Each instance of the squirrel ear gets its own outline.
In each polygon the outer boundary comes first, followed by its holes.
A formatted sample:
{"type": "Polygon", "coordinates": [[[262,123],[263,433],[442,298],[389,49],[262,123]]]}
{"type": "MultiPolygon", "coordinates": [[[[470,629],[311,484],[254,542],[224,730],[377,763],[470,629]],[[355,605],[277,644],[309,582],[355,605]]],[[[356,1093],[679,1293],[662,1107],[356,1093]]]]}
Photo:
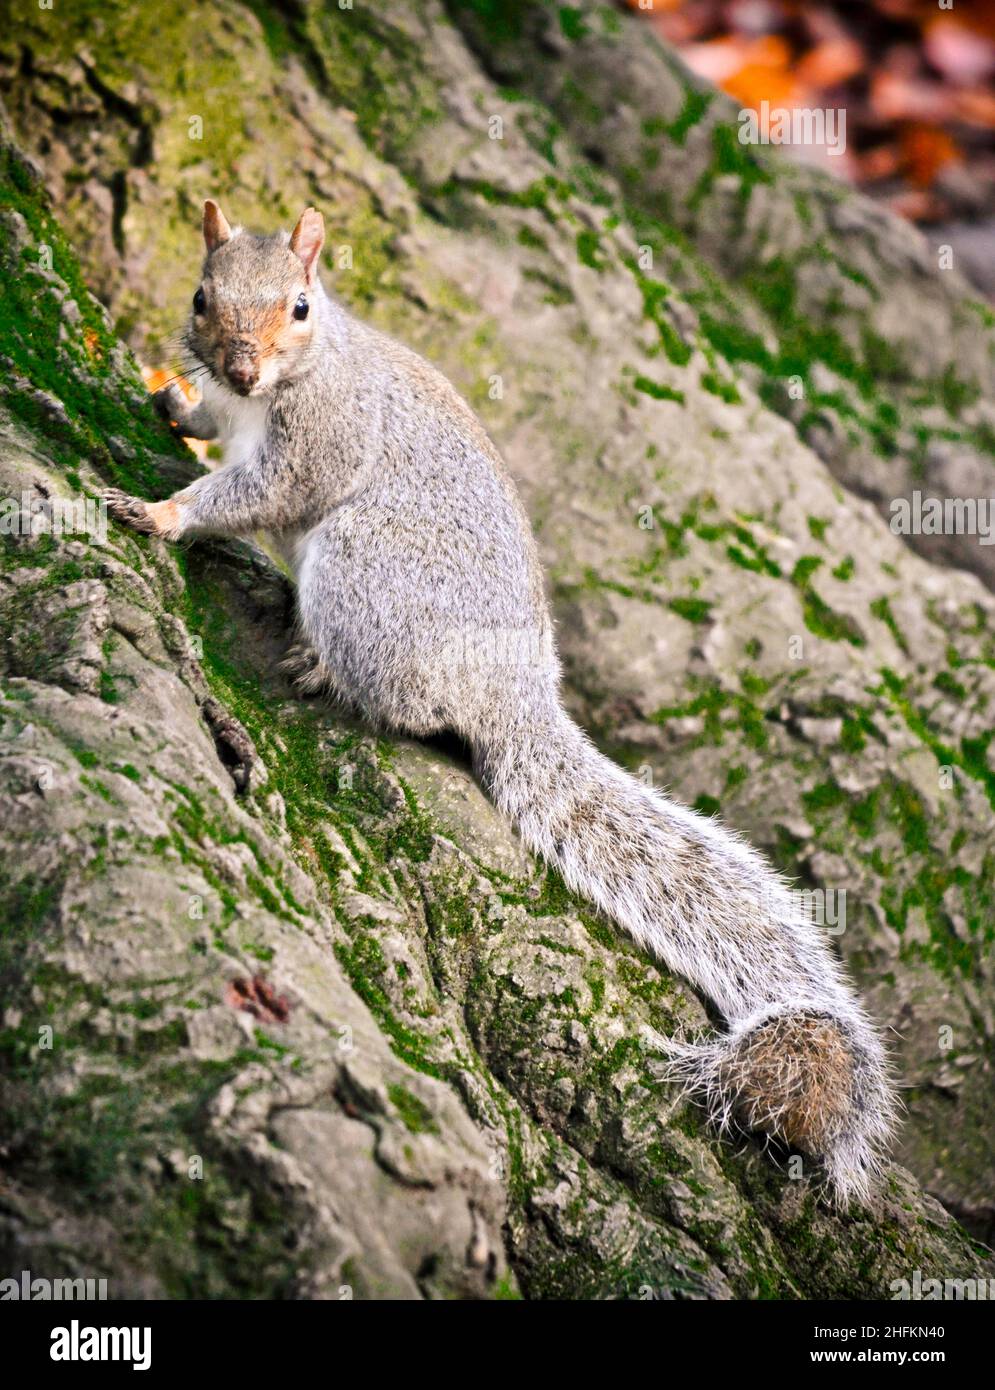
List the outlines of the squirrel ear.
{"type": "Polygon", "coordinates": [[[313,285],[316,278],[317,259],[324,241],[324,227],[322,215],[313,208],[307,208],[296,224],[290,240],[290,248],[298,257],[304,265],[309,285],[313,285]]]}
{"type": "Polygon", "coordinates": [[[217,203],[209,199],[204,203],[203,224],[203,234],[208,253],[212,252],[231,237],[231,227],[217,203]]]}

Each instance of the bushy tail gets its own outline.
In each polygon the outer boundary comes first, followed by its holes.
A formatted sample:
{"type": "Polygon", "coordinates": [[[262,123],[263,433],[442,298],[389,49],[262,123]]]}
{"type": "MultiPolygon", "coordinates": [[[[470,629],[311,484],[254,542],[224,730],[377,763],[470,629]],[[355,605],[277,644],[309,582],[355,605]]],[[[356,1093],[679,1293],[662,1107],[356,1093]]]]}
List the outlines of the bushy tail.
{"type": "Polygon", "coordinates": [[[728,1033],[702,1042],[670,1044],[672,1074],[704,1101],[719,1124],[761,1129],[820,1160],[836,1199],[866,1198],[895,1120],[896,1105],[882,1041],[850,988],[822,928],[809,920],[786,886],[762,858],[729,830],[644,786],[600,754],[559,706],[551,703],[542,717],[516,715],[506,731],[474,742],[478,771],[500,808],[514,820],[527,846],[557,867],[567,885],[597,906],[672,971],[680,974],[717,1005],[728,1023],[728,1033]]]}

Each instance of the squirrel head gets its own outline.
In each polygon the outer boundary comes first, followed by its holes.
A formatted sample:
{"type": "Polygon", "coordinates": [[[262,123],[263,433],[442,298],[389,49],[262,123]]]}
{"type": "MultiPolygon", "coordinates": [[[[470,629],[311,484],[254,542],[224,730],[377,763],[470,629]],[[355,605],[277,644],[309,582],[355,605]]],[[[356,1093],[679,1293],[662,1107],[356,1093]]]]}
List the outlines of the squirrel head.
{"type": "Polygon", "coordinates": [[[191,316],[185,337],[186,345],[216,379],[241,396],[262,395],[295,373],[314,338],[322,297],[316,266],[325,235],[322,215],[310,207],[301,215],[291,235],[257,236],[231,226],[215,201],[205,201],[203,223],[206,252],[201,281],[193,297],[191,316]]]}

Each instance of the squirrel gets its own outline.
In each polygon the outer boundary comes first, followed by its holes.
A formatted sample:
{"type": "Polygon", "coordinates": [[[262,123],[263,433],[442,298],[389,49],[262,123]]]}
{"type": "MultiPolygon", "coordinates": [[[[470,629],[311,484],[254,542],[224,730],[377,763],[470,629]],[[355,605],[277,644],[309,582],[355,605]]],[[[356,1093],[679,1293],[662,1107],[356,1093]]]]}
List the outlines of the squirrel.
{"type": "Polygon", "coordinates": [[[325,226],[316,209],[306,209],[292,231],[262,237],[231,224],[210,199],[202,215],[206,255],[183,341],[204,399],[194,408],[174,385],[157,394],[155,404],[182,435],[223,439],[224,463],[163,502],[147,502],[112,489],[104,494],[108,512],[122,524],[165,539],[266,534],[295,577],[300,628],[316,662],[310,677],[377,725],[415,736],[453,731],[470,745],[475,774],[531,850],[556,867],[565,883],[714,1004],[726,1030],[694,1041],[661,1040],[670,1074],[722,1127],[762,1132],[814,1159],[829,1199],[841,1205],[871,1197],[898,1108],[885,1048],[827,941],[774,870],[734,832],[638,781],[603,755],[566,712],[538,550],[526,514],[498,453],[468,404],[436,369],[411,350],[352,316],[323,287],[317,273],[325,226]]]}

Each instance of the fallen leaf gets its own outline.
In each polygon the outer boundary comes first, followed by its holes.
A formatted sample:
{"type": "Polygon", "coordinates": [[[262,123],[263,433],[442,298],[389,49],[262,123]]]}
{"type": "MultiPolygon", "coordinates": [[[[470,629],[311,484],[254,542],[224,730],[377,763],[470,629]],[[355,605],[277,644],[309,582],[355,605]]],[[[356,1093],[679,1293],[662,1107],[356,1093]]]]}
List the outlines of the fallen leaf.
{"type": "Polygon", "coordinates": [[[865,56],[860,44],[851,39],[841,38],[820,43],[803,55],[795,68],[796,79],[804,85],[819,89],[835,86],[843,83],[864,70],[865,56]]]}
{"type": "Polygon", "coordinates": [[[914,124],[903,129],[900,135],[901,165],[908,179],[915,188],[924,189],[930,186],[941,168],[960,159],[960,151],[955,141],[945,130],[921,124],[914,124]]]}

